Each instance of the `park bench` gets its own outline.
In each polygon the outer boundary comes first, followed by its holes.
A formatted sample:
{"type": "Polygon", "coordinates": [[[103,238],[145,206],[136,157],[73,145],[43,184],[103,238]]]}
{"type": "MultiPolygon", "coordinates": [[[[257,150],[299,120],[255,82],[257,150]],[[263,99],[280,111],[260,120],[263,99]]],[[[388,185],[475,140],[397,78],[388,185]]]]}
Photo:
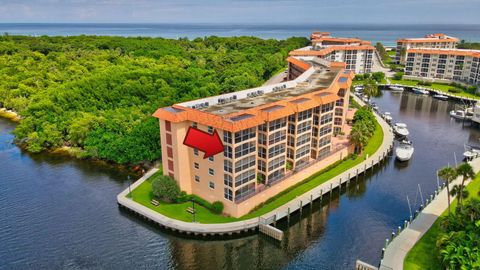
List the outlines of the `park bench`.
{"type": "Polygon", "coordinates": [[[187,212],[191,214],[195,214],[196,211],[191,207],[188,207],[186,210],[187,212]]]}
{"type": "Polygon", "coordinates": [[[151,204],[155,206],[159,206],[159,201],[158,201],[154,199],[152,199],[151,202],[151,204]]]}

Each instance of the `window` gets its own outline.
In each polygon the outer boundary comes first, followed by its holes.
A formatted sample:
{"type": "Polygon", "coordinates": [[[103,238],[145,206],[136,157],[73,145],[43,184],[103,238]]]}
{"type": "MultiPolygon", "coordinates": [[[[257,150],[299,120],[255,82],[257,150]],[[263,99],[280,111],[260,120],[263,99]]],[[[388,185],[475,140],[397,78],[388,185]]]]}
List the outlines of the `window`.
{"type": "Polygon", "coordinates": [[[224,195],[225,199],[230,200],[228,201],[233,201],[233,194],[232,190],[228,188],[224,188],[224,195]]]}
{"type": "Polygon", "coordinates": [[[232,142],[232,133],[227,131],[224,131],[223,133],[223,137],[224,143],[228,143],[231,144],[232,142]]]}
{"type": "Polygon", "coordinates": [[[269,162],[268,170],[271,171],[276,169],[285,165],[285,157],[283,156],[281,156],[269,162]]]}
{"type": "Polygon", "coordinates": [[[199,169],[199,164],[198,163],[194,163],[194,165],[195,169],[199,169]]]}
{"type": "Polygon", "coordinates": [[[208,158],[210,162],[213,162],[214,160],[214,156],[211,156],[208,158]]]}
{"type": "Polygon", "coordinates": [[[273,182],[278,180],[283,177],[284,173],[284,171],[282,170],[278,170],[268,175],[268,180],[269,182],[273,182]]]}
{"type": "Polygon", "coordinates": [[[333,110],[334,106],[333,105],[333,101],[332,103],[324,104],[321,106],[321,112],[323,113],[328,112],[332,110],[333,110]]]}
{"type": "Polygon", "coordinates": [[[170,133],[167,133],[166,135],[166,139],[167,145],[171,145],[172,143],[172,137],[170,133]]]}
{"type": "Polygon", "coordinates": [[[242,187],[235,191],[235,196],[236,200],[241,199],[239,198],[245,197],[255,192],[255,183],[252,183],[247,185],[243,187],[242,187]]]}
{"type": "Polygon", "coordinates": [[[297,159],[304,156],[310,152],[310,145],[306,145],[298,149],[295,157],[297,159]]]}
{"type": "Polygon", "coordinates": [[[215,183],[211,181],[209,181],[209,188],[214,189],[215,189],[215,183]]]}
{"type": "Polygon", "coordinates": [[[309,121],[305,122],[304,122],[298,125],[297,126],[297,134],[302,133],[308,130],[311,130],[311,122],[309,121]]]}
{"type": "Polygon", "coordinates": [[[174,157],[173,156],[173,151],[171,147],[167,147],[167,156],[170,158],[174,157]]]}
{"type": "Polygon", "coordinates": [[[264,146],[266,143],[266,135],[262,133],[259,133],[258,140],[259,144],[263,144],[264,146]]]}
{"type": "Polygon", "coordinates": [[[235,148],[235,157],[237,158],[251,153],[255,151],[256,147],[255,142],[247,142],[235,148]]]}
{"type": "Polygon", "coordinates": [[[208,170],[210,175],[212,175],[213,177],[214,173],[214,169],[210,168],[208,170]]]}
{"type": "Polygon", "coordinates": [[[256,135],[256,129],[254,128],[249,128],[235,133],[235,143],[238,143],[255,137],[256,135]]]}
{"type": "Polygon", "coordinates": [[[250,156],[240,160],[235,163],[235,172],[239,172],[244,170],[250,167],[255,166],[256,161],[256,157],[254,156],[250,156]]]}
{"type": "Polygon", "coordinates": [[[314,115],[313,118],[313,123],[314,125],[318,125],[319,123],[319,117],[316,115],[314,115]]]}
{"type": "Polygon", "coordinates": [[[304,110],[306,111],[299,112],[297,117],[298,121],[302,121],[307,119],[310,118],[311,118],[312,114],[312,110],[304,110]]]}
{"type": "Polygon", "coordinates": [[[294,155],[293,149],[289,148],[287,150],[287,156],[289,159],[293,159],[294,155]]]}
{"type": "Polygon", "coordinates": [[[284,144],[280,144],[270,148],[268,151],[268,157],[271,158],[283,153],[285,153],[285,146],[284,144]]]}
{"type": "Polygon", "coordinates": [[[224,171],[232,173],[232,162],[228,160],[224,160],[224,171]]]}
{"type": "Polygon", "coordinates": [[[235,184],[237,187],[243,184],[253,180],[255,179],[255,169],[251,169],[251,170],[246,171],[235,177],[235,184]]]}
{"type": "Polygon", "coordinates": [[[195,156],[198,156],[199,154],[199,153],[198,149],[194,148],[193,151],[195,156]]]}
{"type": "Polygon", "coordinates": [[[165,121],[165,127],[166,131],[171,131],[171,122],[169,121],[165,121]]]}
{"type": "Polygon", "coordinates": [[[197,175],[196,174],[194,178],[196,182],[200,182],[200,177],[197,175]]]}
{"type": "Polygon", "coordinates": [[[329,145],[331,142],[331,135],[327,136],[324,137],[319,140],[319,145],[317,146],[322,147],[326,145],[329,145]]]}
{"type": "Polygon", "coordinates": [[[281,131],[276,132],[270,135],[269,136],[269,144],[274,144],[281,141],[285,140],[286,136],[286,132],[285,130],[281,130],[281,131]]]}
{"type": "Polygon", "coordinates": [[[262,147],[259,147],[258,152],[259,157],[264,158],[266,158],[266,149],[262,147]]]}
{"type": "Polygon", "coordinates": [[[224,174],[224,184],[227,186],[232,187],[233,183],[233,181],[232,176],[228,174],[224,174]]]}
{"type": "Polygon", "coordinates": [[[208,127],[208,133],[212,134],[214,130],[213,127],[209,126],[208,127]]]}
{"type": "Polygon", "coordinates": [[[261,160],[259,160],[258,163],[258,170],[262,171],[266,171],[266,165],[265,161],[261,160]]]}
{"type": "Polygon", "coordinates": [[[232,147],[228,146],[224,146],[224,156],[228,158],[232,158],[232,147]]]}
{"type": "Polygon", "coordinates": [[[341,108],[336,108],[335,111],[335,116],[342,116],[343,114],[343,109],[341,108]]]}
{"type": "Polygon", "coordinates": [[[311,137],[311,133],[307,133],[303,135],[302,134],[299,138],[298,136],[297,143],[297,147],[305,144],[309,142],[310,142],[311,137]]]}
{"type": "Polygon", "coordinates": [[[198,123],[194,122],[192,123],[192,127],[197,128],[197,124],[198,123]]]}
{"type": "Polygon", "coordinates": [[[323,115],[320,120],[320,124],[322,125],[332,122],[333,117],[331,112],[330,114],[329,112],[329,114],[323,115]]]}
{"type": "Polygon", "coordinates": [[[172,160],[168,160],[168,168],[170,171],[174,171],[174,164],[172,160]]]}
{"type": "Polygon", "coordinates": [[[289,124],[288,129],[288,133],[291,134],[295,134],[295,125],[293,124],[289,124]]]}
{"type": "Polygon", "coordinates": [[[272,131],[286,126],[286,119],[284,118],[280,119],[279,119],[269,122],[269,131],[272,131]]]}

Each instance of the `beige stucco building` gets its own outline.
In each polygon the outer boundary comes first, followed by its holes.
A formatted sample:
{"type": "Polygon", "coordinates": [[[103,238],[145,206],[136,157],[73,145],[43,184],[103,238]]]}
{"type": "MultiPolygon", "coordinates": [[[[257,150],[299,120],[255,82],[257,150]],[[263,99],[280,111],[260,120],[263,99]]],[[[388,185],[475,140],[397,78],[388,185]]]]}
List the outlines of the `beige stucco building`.
{"type": "Polygon", "coordinates": [[[224,213],[237,217],[246,214],[261,203],[305,178],[301,173],[303,169],[314,165],[325,167],[342,157],[346,157],[351,150],[347,137],[349,129],[346,123],[349,101],[349,91],[354,73],[346,70],[346,64],[307,57],[289,57],[289,81],[280,83],[177,104],[157,110],[153,115],[159,119],[162,153],[163,172],[176,180],[183,191],[200,196],[210,202],[221,201],[224,205],[224,213]],[[192,127],[211,134],[217,132],[224,146],[224,151],[204,160],[202,151],[183,145],[187,132],[192,127]]]}
{"type": "Polygon", "coordinates": [[[439,34],[429,34],[422,38],[403,38],[397,40],[396,55],[395,61],[401,64],[405,64],[406,53],[408,49],[420,48],[443,49],[451,49],[455,48],[459,40],[457,38],[438,33],[439,34]]]}

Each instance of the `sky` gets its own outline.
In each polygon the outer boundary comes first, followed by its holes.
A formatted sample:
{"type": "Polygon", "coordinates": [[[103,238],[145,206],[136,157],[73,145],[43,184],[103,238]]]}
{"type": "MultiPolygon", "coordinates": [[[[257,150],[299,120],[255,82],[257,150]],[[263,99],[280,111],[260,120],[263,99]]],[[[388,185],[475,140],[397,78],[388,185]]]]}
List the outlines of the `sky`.
{"type": "Polygon", "coordinates": [[[0,0],[0,23],[30,23],[34,22],[51,23],[190,23],[236,23],[259,24],[295,24],[338,23],[397,24],[480,24],[480,0],[334,0],[328,1],[318,0],[169,0],[0,0]]]}

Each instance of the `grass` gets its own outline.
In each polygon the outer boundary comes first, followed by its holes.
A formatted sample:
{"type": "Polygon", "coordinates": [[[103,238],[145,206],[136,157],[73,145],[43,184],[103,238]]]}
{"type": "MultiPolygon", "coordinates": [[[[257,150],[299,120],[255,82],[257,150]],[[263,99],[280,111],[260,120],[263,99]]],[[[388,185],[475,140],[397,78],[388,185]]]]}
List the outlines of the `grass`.
{"type": "MultiPolygon", "coordinates": [[[[296,185],[291,187],[271,198],[266,202],[250,213],[239,218],[236,218],[215,214],[206,208],[196,204],[195,208],[197,212],[196,217],[196,221],[200,223],[225,223],[249,219],[265,214],[323,183],[342,173],[365,160],[366,155],[371,155],[377,151],[382,144],[384,135],[382,129],[378,123],[377,123],[375,132],[370,141],[363,151],[363,154],[354,159],[349,159],[337,163],[325,169],[314,174],[296,185]]],[[[151,201],[153,197],[151,185],[152,179],[158,174],[163,173],[159,171],[132,191],[132,196],[134,201],[143,205],[161,214],[171,218],[187,222],[192,222],[192,215],[187,212],[187,208],[192,206],[191,202],[176,204],[160,202],[159,206],[152,205],[151,201]]]]}
{"type": "Polygon", "coordinates": [[[463,88],[442,83],[434,83],[433,82],[431,86],[427,86],[417,85],[420,81],[412,80],[398,80],[390,79],[391,83],[394,84],[400,84],[410,86],[417,86],[427,88],[429,88],[440,91],[450,94],[469,98],[480,99],[480,96],[466,92],[463,88]],[[447,91],[450,89],[455,89],[461,92],[458,93],[454,93],[447,91]]]}
{"type": "MultiPolygon", "coordinates": [[[[365,80],[354,80],[352,83],[353,86],[363,85],[365,84],[365,80]]],[[[376,83],[378,84],[386,84],[387,82],[385,78],[383,79],[379,82],[376,83]]]]}
{"type": "MultiPolygon", "coordinates": [[[[193,218],[192,214],[188,213],[187,208],[192,206],[191,202],[177,204],[160,202],[160,206],[155,206],[150,203],[153,197],[151,184],[156,175],[163,173],[159,171],[132,191],[132,196],[134,201],[143,205],[161,214],[171,218],[187,222],[192,222],[193,218]]],[[[196,222],[203,223],[223,223],[237,221],[237,219],[212,213],[210,210],[202,206],[195,204],[196,215],[195,216],[196,222]]]]}
{"type": "MultiPolygon", "coordinates": [[[[425,234],[415,245],[409,252],[406,257],[404,263],[404,270],[432,270],[443,269],[436,246],[436,242],[441,230],[440,226],[441,218],[439,218],[425,234]]],[[[466,188],[469,192],[469,198],[479,198],[480,182],[480,173],[475,178],[466,188]]],[[[456,206],[456,200],[454,200],[451,205],[452,211],[456,206]]],[[[442,217],[448,215],[448,209],[442,213],[442,217]]]]}

